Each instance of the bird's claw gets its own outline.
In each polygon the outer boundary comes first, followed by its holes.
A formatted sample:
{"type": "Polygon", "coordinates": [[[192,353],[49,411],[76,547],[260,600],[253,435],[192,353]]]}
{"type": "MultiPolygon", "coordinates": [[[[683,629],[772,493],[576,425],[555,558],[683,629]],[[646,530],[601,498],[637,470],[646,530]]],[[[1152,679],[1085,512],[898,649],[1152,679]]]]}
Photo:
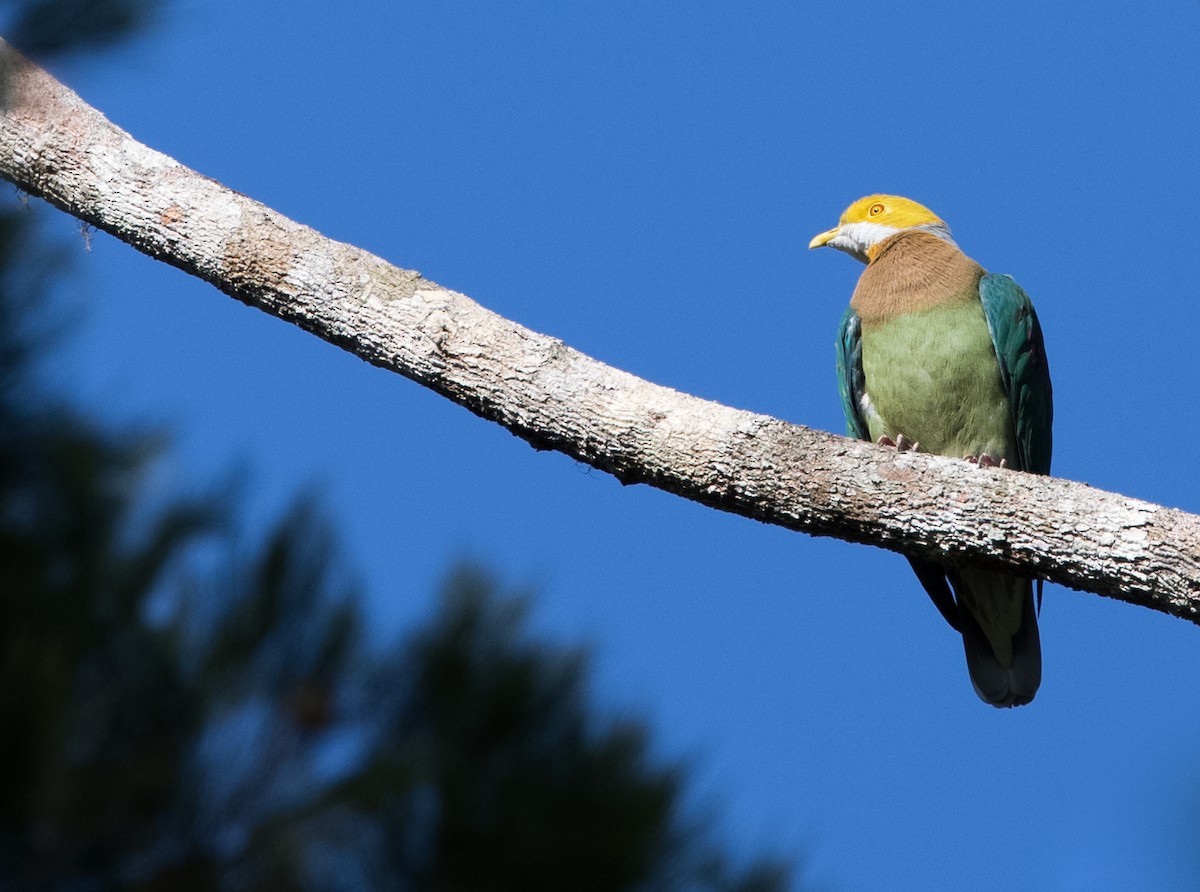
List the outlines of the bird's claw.
{"type": "Polygon", "coordinates": [[[991,467],[998,467],[1004,469],[1009,467],[1007,459],[1001,459],[998,461],[988,453],[982,453],[978,455],[967,455],[964,459],[968,462],[984,468],[991,467]]]}
{"type": "Polygon", "coordinates": [[[886,436],[879,437],[878,445],[896,448],[900,452],[918,452],[920,443],[910,440],[901,433],[894,440],[890,437],[886,436]]]}

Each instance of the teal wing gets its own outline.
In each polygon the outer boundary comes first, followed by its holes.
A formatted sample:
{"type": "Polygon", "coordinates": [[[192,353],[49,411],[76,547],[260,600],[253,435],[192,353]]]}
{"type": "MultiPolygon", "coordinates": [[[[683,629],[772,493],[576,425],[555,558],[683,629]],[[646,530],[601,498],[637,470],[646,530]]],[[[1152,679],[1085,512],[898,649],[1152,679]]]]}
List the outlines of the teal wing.
{"type": "Polygon", "coordinates": [[[1042,474],[1050,474],[1052,448],[1052,387],[1040,324],[1029,297],[1008,275],[988,273],[980,281],[980,294],[988,326],[999,363],[1004,388],[1008,396],[1022,470],[1042,474]]]}
{"type": "Polygon", "coordinates": [[[862,414],[862,398],[865,392],[865,379],[862,362],[861,328],[859,318],[851,307],[847,307],[841,321],[837,342],[837,369],[839,388],[847,429],[847,437],[870,440],[867,424],[862,414]]]}

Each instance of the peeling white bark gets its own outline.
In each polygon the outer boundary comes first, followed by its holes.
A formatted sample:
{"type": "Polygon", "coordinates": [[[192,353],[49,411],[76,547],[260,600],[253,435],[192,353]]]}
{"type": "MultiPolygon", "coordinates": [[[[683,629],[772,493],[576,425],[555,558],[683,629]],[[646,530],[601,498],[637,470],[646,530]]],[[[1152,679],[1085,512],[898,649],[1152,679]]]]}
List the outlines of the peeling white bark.
{"type": "Polygon", "coordinates": [[[1200,622],[1200,517],[1066,481],[995,469],[984,472],[964,462],[887,450],[702,400],[637,378],[496,315],[463,296],[352,246],[332,241],[138,143],[65,87],[0,41],[0,174],[24,190],[164,261],[202,278],[233,297],[295,324],[381,367],[400,373],[514,432],[539,449],[557,449],[629,483],[646,483],[710,506],[810,534],[832,536],[944,561],[1007,567],[1200,622]]]}

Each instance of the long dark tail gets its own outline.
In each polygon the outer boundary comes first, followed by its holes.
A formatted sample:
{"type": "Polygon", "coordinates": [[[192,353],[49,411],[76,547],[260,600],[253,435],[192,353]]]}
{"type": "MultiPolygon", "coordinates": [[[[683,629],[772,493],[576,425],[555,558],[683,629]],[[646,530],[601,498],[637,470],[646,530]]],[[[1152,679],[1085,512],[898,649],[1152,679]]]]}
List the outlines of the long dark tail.
{"type": "Polygon", "coordinates": [[[1031,581],[1001,573],[967,569],[953,570],[929,561],[909,558],[914,572],[947,622],[962,634],[968,668],[974,688],[982,700],[997,707],[1027,705],[1033,698],[1041,681],[1041,649],[1031,581]]]}
{"type": "Polygon", "coordinates": [[[959,622],[968,668],[975,690],[982,700],[996,707],[1009,707],[1027,704],[1034,698],[1041,681],[1041,649],[1031,580],[999,573],[964,568],[949,574],[959,606],[959,622]]]}

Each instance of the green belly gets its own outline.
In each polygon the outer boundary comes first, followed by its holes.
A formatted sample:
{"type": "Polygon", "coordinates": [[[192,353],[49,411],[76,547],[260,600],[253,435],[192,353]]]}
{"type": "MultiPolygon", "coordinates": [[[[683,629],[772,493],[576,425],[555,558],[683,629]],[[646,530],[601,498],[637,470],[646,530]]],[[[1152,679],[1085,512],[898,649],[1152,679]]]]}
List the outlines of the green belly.
{"type": "Polygon", "coordinates": [[[862,330],[862,358],[868,404],[864,413],[872,440],[887,436],[896,439],[900,434],[920,444],[920,451],[960,457],[984,453],[1017,467],[1017,454],[1007,398],[1003,390],[998,364],[981,304],[976,300],[966,300],[914,313],[905,314],[862,330]]]}

